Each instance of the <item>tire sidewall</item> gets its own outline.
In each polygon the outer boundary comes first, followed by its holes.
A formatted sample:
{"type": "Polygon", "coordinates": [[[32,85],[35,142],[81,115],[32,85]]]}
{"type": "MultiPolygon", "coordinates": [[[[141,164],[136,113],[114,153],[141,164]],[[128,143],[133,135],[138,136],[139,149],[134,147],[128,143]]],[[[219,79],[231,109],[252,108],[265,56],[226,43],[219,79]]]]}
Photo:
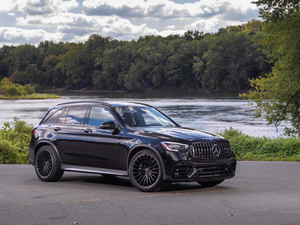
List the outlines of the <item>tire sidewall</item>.
{"type": "MultiPolygon", "coordinates": [[[[34,165],[35,169],[35,171],[39,179],[43,181],[53,181],[57,180],[58,174],[62,173],[61,169],[60,168],[60,164],[57,153],[55,151],[51,146],[43,146],[37,151],[36,156],[41,152],[41,151],[46,150],[49,152],[53,160],[53,164],[51,174],[46,177],[42,177],[37,170],[37,157],[35,157],[34,165]]],[[[59,179],[61,177],[60,175],[59,179]]]]}
{"type": "Polygon", "coordinates": [[[141,191],[147,192],[154,191],[158,191],[161,186],[163,182],[163,169],[162,164],[157,155],[154,151],[145,149],[146,150],[142,150],[135,154],[130,161],[129,168],[129,174],[130,180],[133,185],[134,186],[141,191]],[[156,159],[158,163],[159,171],[159,175],[157,180],[154,184],[149,187],[144,187],[139,185],[135,180],[132,173],[133,171],[133,164],[137,158],[141,156],[142,155],[150,155],[156,159]]]}

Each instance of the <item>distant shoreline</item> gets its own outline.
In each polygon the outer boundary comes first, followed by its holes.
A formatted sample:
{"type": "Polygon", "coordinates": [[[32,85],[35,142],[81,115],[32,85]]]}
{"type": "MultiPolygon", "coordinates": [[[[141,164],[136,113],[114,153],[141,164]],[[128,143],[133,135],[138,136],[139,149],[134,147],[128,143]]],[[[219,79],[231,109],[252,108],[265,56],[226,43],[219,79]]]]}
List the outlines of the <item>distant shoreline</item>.
{"type": "Polygon", "coordinates": [[[35,94],[20,96],[10,96],[0,95],[0,100],[24,100],[41,99],[51,99],[62,98],[59,96],[54,94],[38,93],[40,94],[35,94]]]}
{"type": "Polygon", "coordinates": [[[230,91],[228,90],[211,90],[202,88],[200,89],[187,89],[171,88],[159,89],[161,90],[146,89],[142,91],[132,91],[118,90],[114,91],[108,90],[101,90],[84,88],[82,89],[70,90],[62,88],[59,88],[55,89],[46,89],[43,91],[38,93],[140,93],[138,94],[145,93],[159,93],[163,92],[170,93],[186,93],[190,92],[197,93],[207,93],[211,94],[216,93],[229,93],[236,94],[248,92],[249,90],[230,91]]]}

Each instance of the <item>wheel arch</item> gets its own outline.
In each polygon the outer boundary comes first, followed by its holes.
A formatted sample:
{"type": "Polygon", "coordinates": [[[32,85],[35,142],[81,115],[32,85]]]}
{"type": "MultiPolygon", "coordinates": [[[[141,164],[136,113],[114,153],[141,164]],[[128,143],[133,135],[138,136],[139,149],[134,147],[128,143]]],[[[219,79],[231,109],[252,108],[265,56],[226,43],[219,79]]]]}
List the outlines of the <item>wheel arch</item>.
{"type": "Polygon", "coordinates": [[[129,165],[130,161],[135,154],[143,150],[150,150],[154,152],[158,157],[161,163],[162,167],[163,174],[163,178],[165,178],[165,168],[163,160],[158,150],[154,147],[150,145],[140,145],[136,146],[130,150],[127,158],[127,162],[126,167],[127,165],[127,170],[129,173],[129,165]]]}
{"type": "Polygon", "coordinates": [[[58,159],[61,164],[61,161],[59,153],[56,147],[52,142],[48,141],[41,141],[35,146],[34,151],[34,162],[35,160],[36,154],[37,152],[41,147],[49,145],[50,146],[55,150],[58,156],[58,159]]]}

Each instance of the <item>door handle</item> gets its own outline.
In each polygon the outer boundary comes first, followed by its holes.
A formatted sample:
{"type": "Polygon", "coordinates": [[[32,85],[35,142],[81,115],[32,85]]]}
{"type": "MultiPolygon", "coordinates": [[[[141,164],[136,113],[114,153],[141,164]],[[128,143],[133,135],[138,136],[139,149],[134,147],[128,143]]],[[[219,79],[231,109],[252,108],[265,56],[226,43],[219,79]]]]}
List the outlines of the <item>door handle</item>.
{"type": "Polygon", "coordinates": [[[60,131],[62,129],[60,127],[56,127],[55,126],[54,131],[60,131]]]}
{"type": "Polygon", "coordinates": [[[87,133],[91,133],[92,131],[92,129],[85,129],[84,132],[87,133]]]}

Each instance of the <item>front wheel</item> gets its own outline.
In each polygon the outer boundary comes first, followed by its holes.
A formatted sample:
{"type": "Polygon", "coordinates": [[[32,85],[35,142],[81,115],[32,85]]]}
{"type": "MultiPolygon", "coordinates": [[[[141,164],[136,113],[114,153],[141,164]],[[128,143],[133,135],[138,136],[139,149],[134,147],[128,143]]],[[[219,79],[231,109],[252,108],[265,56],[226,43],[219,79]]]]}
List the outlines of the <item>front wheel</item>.
{"type": "Polygon", "coordinates": [[[142,150],[134,155],[130,162],[129,167],[129,175],[131,182],[135,187],[141,191],[149,192],[158,190],[161,186],[163,182],[162,179],[163,175],[162,166],[160,161],[158,157],[153,151],[149,150],[142,150]]]}
{"type": "Polygon", "coordinates": [[[212,187],[217,185],[223,182],[225,180],[217,180],[219,181],[215,181],[203,182],[196,182],[199,183],[201,186],[206,187],[212,187]]]}
{"type": "Polygon", "coordinates": [[[40,148],[37,152],[35,158],[35,170],[38,177],[40,180],[48,182],[55,181],[59,180],[62,176],[64,172],[64,171],[60,169],[60,164],[57,152],[50,146],[47,145],[40,148]]]}

